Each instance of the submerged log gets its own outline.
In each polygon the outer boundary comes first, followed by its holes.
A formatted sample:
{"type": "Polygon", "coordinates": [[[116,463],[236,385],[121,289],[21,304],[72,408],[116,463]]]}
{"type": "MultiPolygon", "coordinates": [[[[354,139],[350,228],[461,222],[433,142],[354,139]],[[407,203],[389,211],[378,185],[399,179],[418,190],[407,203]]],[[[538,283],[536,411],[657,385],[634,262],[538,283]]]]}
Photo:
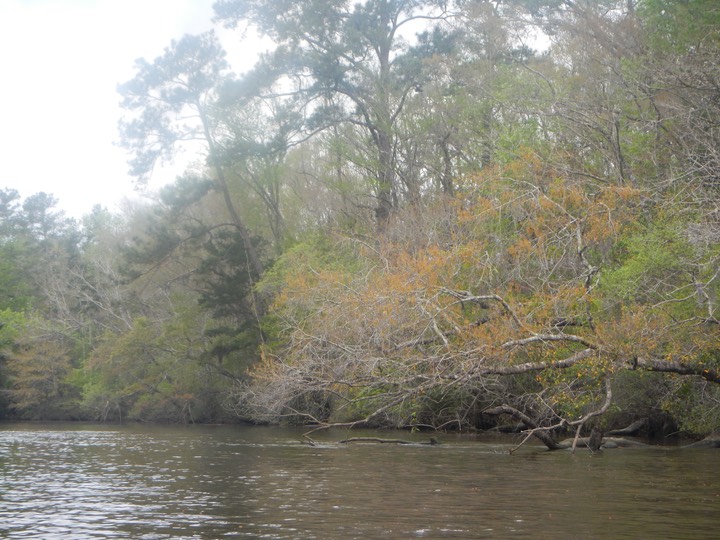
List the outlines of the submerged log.
{"type": "MultiPolygon", "coordinates": [[[[599,445],[595,449],[626,448],[637,448],[648,447],[651,445],[629,439],[613,437],[603,437],[599,445]]],[[[574,439],[566,439],[556,444],[558,449],[571,449],[573,445],[574,439]]],[[[577,440],[576,446],[594,448],[590,445],[591,437],[582,437],[577,440]]]]}
{"type": "Polygon", "coordinates": [[[399,439],[388,439],[373,437],[353,437],[339,441],[339,444],[356,443],[368,443],[389,444],[412,445],[436,445],[441,443],[434,437],[430,438],[429,442],[418,442],[399,439]]]}

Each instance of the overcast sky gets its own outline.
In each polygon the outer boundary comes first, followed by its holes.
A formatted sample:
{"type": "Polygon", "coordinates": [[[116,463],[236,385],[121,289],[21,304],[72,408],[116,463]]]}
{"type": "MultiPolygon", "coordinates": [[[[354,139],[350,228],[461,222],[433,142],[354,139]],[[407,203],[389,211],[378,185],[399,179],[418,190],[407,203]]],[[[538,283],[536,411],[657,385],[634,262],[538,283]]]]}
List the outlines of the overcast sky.
{"type": "Polygon", "coordinates": [[[213,0],[0,0],[0,104],[2,108],[0,138],[0,188],[15,188],[24,197],[40,191],[51,193],[60,200],[60,206],[71,216],[80,217],[98,203],[113,209],[122,196],[133,191],[132,179],[127,175],[127,153],[113,144],[118,140],[117,123],[122,114],[116,86],[134,76],[133,63],[139,56],[151,60],[160,55],[171,40],[210,29],[213,0]]]}

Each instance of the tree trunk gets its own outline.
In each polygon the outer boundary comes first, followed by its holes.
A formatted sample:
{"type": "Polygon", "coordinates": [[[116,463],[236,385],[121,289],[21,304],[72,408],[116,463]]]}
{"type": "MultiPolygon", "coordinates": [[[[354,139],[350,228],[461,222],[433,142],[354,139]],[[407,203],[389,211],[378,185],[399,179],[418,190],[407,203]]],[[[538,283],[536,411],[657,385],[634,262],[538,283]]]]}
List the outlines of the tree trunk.
{"type": "Polygon", "coordinates": [[[377,134],[376,143],[378,147],[378,186],[376,191],[377,203],[375,211],[378,230],[381,232],[385,230],[393,209],[394,173],[392,154],[392,141],[390,135],[382,130],[378,130],[377,134]]]}
{"type": "Polygon", "coordinates": [[[720,448],[720,432],[716,432],[701,440],[691,444],[685,446],[682,448],[720,448]]]}
{"type": "Polygon", "coordinates": [[[593,451],[597,451],[601,448],[603,438],[601,433],[598,429],[593,428],[587,444],[588,448],[593,451]]]}
{"type": "Polygon", "coordinates": [[[264,269],[251,238],[249,231],[242,220],[232,200],[227,182],[225,177],[224,170],[220,163],[217,149],[210,129],[208,120],[200,104],[195,104],[199,113],[208,147],[210,161],[216,173],[216,178],[215,183],[222,195],[227,210],[233,223],[237,229],[243,241],[243,245],[251,268],[258,277],[262,275],[264,269]]]}

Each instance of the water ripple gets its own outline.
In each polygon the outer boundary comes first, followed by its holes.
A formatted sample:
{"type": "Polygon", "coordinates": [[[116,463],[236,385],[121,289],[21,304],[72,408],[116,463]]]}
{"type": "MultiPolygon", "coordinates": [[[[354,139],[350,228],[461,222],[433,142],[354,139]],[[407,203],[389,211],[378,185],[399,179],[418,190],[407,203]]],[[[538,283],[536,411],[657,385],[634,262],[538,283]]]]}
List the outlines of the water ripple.
{"type": "Polygon", "coordinates": [[[695,453],[692,461],[668,452],[623,452],[596,457],[534,451],[508,457],[507,446],[460,441],[435,447],[344,446],[327,441],[316,447],[303,446],[287,431],[256,428],[145,428],[134,425],[114,428],[39,426],[0,426],[0,538],[130,538],[151,539],[180,538],[485,538],[568,537],[581,530],[586,538],[635,537],[674,537],[713,538],[716,530],[713,516],[720,500],[720,480],[706,473],[720,465],[717,452],[695,453]]]}

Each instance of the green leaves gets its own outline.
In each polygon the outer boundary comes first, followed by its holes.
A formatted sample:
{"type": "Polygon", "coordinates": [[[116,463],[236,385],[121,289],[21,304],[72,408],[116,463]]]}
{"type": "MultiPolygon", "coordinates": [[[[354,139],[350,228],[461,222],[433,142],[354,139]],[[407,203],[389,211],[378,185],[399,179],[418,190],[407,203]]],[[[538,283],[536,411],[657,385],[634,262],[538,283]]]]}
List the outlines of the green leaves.
{"type": "Polygon", "coordinates": [[[274,75],[276,83],[280,83],[300,100],[301,109],[307,120],[303,126],[306,132],[315,133],[337,129],[341,123],[351,126],[365,155],[361,163],[354,160],[354,155],[341,156],[350,165],[371,168],[373,178],[367,182],[375,203],[375,213],[379,227],[383,227],[396,205],[402,182],[413,198],[420,189],[421,180],[416,172],[401,171],[401,160],[396,153],[398,142],[398,125],[405,111],[409,95],[419,87],[424,75],[419,55],[428,54],[428,39],[419,49],[412,49],[402,34],[413,22],[424,21],[429,25],[442,23],[447,5],[432,1],[372,1],[351,5],[343,1],[305,0],[289,4],[285,2],[230,0],[215,3],[215,9],[219,19],[232,26],[242,22],[256,27],[274,39],[277,47],[274,52],[263,57],[255,71],[258,77],[268,82],[268,75],[274,75]]]}
{"type": "Polygon", "coordinates": [[[136,77],[118,87],[118,91],[123,97],[122,106],[131,113],[130,118],[120,121],[121,143],[134,155],[130,162],[132,175],[137,177],[140,182],[146,182],[157,161],[171,162],[179,144],[194,140],[206,140],[210,135],[209,108],[213,93],[220,83],[228,67],[224,53],[213,31],[196,36],[187,35],[178,41],[173,41],[164,54],[150,63],[143,59],[136,61],[136,77]]]}
{"type": "Polygon", "coordinates": [[[623,254],[619,254],[621,264],[617,267],[602,273],[603,290],[607,290],[610,296],[622,301],[657,302],[664,300],[692,295],[692,291],[685,287],[693,282],[692,276],[694,263],[692,249],[686,238],[671,224],[664,226],[655,221],[651,229],[622,241],[623,254]]]}
{"type": "Polygon", "coordinates": [[[16,341],[21,334],[25,326],[26,322],[24,314],[10,309],[0,310],[0,360],[3,360],[5,354],[14,347],[16,341]]]}
{"type": "Polygon", "coordinates": [[[720,44],[720,36],[717,31],[720,26],[720,8],[715,0],[694,0],[688,1],[666,0],[640,0],[638,4],[638,10],[645,20],[649,34],[655,47],[666,50],[682,53],[696,47],[700,44],[716,46],[720,44]]]}
{"type": "Polygon", "coordinates": [[[643,410],[662,406],[692,429],[701,430],[714,407],[695,383],[672,386],[668,373],[716,382],[720,281],[717,207],[718,147],[718,9],[708,0],[445,2],[430,0],[220,0],[215,6],[218,21],[270,35],[275,45],[242,79],[229,74],[224,52],[213,32],[174,40],[158,59],[137,61],[135,77],[119,87],[126,113],[120,132],[139,183],[186,144],[204,144],[207,160],[158,192],[156,200],[116,218],[100,211],[87,218],[83,235],[56,210],[54,197],[42,193],[22,201],[14,190],[0,190],[0,350],[13,365],[3,382],[22,414],[40,415],[32,400],[70,415],[81,386],[84,406],[95,418],[189,421],[224,417],[221,406],[242,393],[248,400],[234,409],[267,420],[269,413],[394,423],[480,425],[483,406],[503,404],[535,416],[528,425],[549,426],[587,415],[611,397],[610,386],[620,381],[618,407],[634,387],[652,389],[643,410]],[[544,54],[534,54],[527,39],[538,23],[553,43],[544,54]],[[27,334],[31,307],[51,334],[27,334]],[[639,382],[644,369],[661,373],[639,382]]]}
{"type": "Polygon", "coordinates": [[[95,418],[105,420],[120,420],[125,419],[174,422],[216,421],[225,415],[219,401],[232,381],[231,376],[239,376],[229,361],[224,363],[212,357],[214,348],[212,334],[216,325],[205,310],[199,307],[192,296],[177,294],[172,297],[174,314],[166,320],[152,320],[146,317],[138,317],[133,320],[131,329],[121,334],[107,333],[88,364],[87,381],[84,391],[84,405],[95,418]]]}

